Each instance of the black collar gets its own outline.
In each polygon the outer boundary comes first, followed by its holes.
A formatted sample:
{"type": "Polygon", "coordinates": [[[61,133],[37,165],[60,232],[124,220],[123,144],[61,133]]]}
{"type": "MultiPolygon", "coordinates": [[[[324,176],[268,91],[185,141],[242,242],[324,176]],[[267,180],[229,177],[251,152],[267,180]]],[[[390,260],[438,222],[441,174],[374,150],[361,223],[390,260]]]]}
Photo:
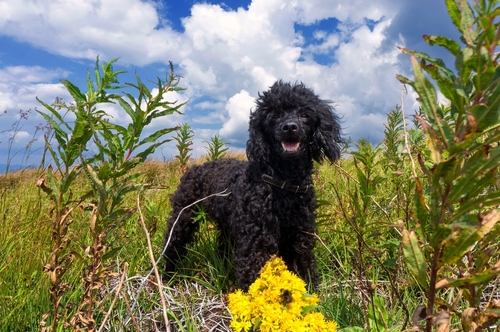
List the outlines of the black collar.
{"type": "Polygon", "coordinates": [[[302,186],[293,185],[287,184],[287,182],[286,181],[282,182],[277,181],[270,176],[266,174],[263,174],[261,178],[265,182],[276,187],[289,191],[296,193],[306,193],[311,186],[310,185],[302,186]]]}

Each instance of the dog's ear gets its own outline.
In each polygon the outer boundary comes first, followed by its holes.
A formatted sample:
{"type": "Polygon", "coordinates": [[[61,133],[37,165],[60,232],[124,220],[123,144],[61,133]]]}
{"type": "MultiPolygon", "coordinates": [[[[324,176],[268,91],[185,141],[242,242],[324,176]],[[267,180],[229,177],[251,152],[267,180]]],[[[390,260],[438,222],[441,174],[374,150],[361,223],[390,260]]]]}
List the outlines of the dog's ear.
{"type": "Polygon", "coordinates": [[[269,156],[270,156],[269,143],[264,142],[264,130],[265,132],[264,124],[266,116],[265,112],[258,107],[257,109],[252,112],[250,116],[249,129],[249,140],[247,141],[246,152],[248,160],[266,163],[270,163],[269,156]]]}
{"type": "Polygon", "coordinates": [[[318,119],[314,133],[310,145],[312,158],[318,162],[322,162],[324,158],[328,159],[331,163],[339,159],[341,154],[341,149],[339,144],[343,142],[341,135],[341,127],[339,121],[339,117],[335,114],[331,102],[322,100],[316,107],[316,114],[318,115],[318,119]]]}

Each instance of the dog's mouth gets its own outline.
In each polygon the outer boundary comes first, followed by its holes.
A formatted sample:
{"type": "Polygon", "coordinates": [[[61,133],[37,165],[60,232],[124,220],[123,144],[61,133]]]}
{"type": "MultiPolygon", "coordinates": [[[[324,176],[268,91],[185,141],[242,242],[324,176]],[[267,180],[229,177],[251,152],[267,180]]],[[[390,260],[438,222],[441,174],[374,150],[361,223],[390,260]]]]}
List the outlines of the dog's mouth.
{"type": "Polygon", "coordinates": [[[283,148],[285,152],[295,152],[299,150],[300,146],[300,142],[284,141],[281,142],[283,148]]]}

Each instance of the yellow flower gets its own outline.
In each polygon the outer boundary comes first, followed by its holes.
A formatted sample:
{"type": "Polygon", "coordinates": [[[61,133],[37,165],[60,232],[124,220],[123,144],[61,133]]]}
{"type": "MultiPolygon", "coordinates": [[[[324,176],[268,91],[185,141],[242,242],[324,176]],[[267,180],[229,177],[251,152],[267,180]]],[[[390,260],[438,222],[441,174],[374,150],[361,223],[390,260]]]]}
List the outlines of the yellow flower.
{"type": "Polygon", "coordinates": [[[333,321],[325,321],[322,313],[310,311],[310,307],[318,305],[319,299],[316,294],[307,294],[305,282],[287,269],[285,264],[281,258],[273,256],[262,269],[259,277],[249,288],[248,295],[239,290],[229,295],[229,302],[228,307],[233,317],[230,326],[235,332],[244,332],[254,330],[265,332],[291,331],[295,332],[324,331],[332,332],[337,330],[337,324],[333,321]]]}

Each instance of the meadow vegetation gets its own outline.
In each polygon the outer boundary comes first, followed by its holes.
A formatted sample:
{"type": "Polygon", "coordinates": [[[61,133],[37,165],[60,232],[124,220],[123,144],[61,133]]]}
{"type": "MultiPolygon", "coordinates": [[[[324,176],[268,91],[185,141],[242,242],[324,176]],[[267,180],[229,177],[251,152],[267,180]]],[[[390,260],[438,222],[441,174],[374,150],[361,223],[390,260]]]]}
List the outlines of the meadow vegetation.
{"type": "MultiPolygon", "coordinates": [[[[500,320],[500,296],[497,287],[500,271],[498,207],[500,200],[498,173],[500,160],[500,74],[497,50],[500,38],[498,0],[476,0],[472,6],[465,0],[445,0],[450,18],[461,34],[459,42],[442,36],[423,36],[429,44],[443,47],[456,59],[452,70],[442,60],[417,51],[400,48],[410,59],[414,78],[398,76],[398,80],[417,93],[421,107],[409,113],[402,104],[388,111],[383,141],[375,146],[364,139],[346,146],[342,159],[336,164],[316,165],[315,186],[318,199],[316,252],[320,274],[319,311],[344,331],[494,331],[500,320]],[[448,100],[439,104],[438,93],[448,100]]],[[[85,93],[68,81],[61,81],[74,99],[70,104],[58,99],[54,105],[41,101],[42,114],[52,130],[45,133],[47,164],[0,176],[0,331],[124,330],[228,331],[231,318],[227,297],[235,291],[230,265],[216,254],[216,235],[203,210],[197,211],[196,221],[202,224],[200,233],[174,279],[162,282],[158,265],[169,206],[169,195],[174,191],[184,170],[190,165],[227,156],[227,144],[217,136],[207,143],[207,155],[195,161],[190,157],[194,132],[186,125],[162,129],[146,136],[141,133],[155,119],[181,111],[183,105],[164,101],[167,93],[180,90],[181,84],[173,69],[151,89],[140,80],[122,85],[111,61],[101,65],[97,60],[94,72],[88,74],[85,93]],[[99,107],[106,103],[116,103],[130,116],[129,126],[118,125],[99,107]],[[151,160],[152,153],[163,144],[176,144],[179,153],[173,161],[151,160]],[[61,115],[72,113],[71,121],[61,115]]]]}

